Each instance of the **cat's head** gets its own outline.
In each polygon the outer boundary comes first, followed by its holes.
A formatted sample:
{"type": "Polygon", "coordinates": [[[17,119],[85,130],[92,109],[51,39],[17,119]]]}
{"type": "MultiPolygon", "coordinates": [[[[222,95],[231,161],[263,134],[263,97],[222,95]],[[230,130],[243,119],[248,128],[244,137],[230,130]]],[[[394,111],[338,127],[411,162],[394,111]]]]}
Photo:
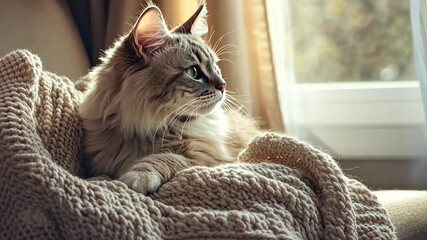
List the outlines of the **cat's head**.
{"type": "Polygon", "coordinates": [[[225,82],[217,65],[218,59],[215,53],[200,37],[208,32],[205,18],[207,13],[206,5],[203,1],[193,15],[181,25],[170,30],[167,26],[159,8],[151,4],[142,12],[129,34],[121,38],[112,48],[108,50],[103,58],[103,63],[92,72],[92,77],[96,79],[97,93],[91,94],[94,96],[98,95],[99,101],[105,103],[101,106],[103,118],[106,119],[111,117],[120,122],[123,128],[136,128],[136,130],[145,131],[157,127],[158,123],[166,124],[172,118],[188,119],[198,116],[212,113],[221,103],[225,96],[225,82]]]}

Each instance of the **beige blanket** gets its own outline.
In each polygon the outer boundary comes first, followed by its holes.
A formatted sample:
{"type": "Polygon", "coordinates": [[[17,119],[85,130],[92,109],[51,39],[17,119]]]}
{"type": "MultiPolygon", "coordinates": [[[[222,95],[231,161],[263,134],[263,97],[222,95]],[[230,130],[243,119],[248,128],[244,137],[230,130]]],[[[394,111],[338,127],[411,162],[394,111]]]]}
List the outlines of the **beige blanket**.
{"type": "Polygon", "coordinates": [[[242,161],[255,163],[243,163],[213,167],[195,167],[179,172],[174,179],[162,186],[156,194],[147,197],[133,191],[117,181],[87,181],[78,177],[79,165],[78,157],[81,134],[76,106],[82,94],[69,79],[43,71],[40,59],[27,51],[20,50],[12,53],[0,60],[0,239],[212,239],[395,239],[394,230],[384,209],[367,188],[360,183],[345,176],[331,157],[303,142],[283,136],[272,134],[256,137],[240,157],[242,161]]]}

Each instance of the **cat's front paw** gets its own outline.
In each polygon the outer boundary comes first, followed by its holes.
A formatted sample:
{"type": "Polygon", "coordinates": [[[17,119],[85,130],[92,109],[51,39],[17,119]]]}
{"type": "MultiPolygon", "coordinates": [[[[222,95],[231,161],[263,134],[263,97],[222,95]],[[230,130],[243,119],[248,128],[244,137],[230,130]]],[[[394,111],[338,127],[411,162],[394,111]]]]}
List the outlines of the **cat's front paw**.
{"type": "Polygon", "coordinates": [[[129,171],[121,176],[118,180],[124,182],[127,186],[136,191],[145,194],[143,195],[147,195],[147,193],[152,193],[156,191],[160,186],[162,183],[161,177],[158,173],[154,172],[146,171],[129,171]]]}

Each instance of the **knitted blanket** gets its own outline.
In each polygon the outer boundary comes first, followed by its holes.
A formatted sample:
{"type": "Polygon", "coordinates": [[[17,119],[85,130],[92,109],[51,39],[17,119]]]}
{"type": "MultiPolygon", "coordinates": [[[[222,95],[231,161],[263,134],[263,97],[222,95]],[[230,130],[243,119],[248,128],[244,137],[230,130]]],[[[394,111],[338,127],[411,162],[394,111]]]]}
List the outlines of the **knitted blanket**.
{"type": "Polygon", "coordinates": [[[0,61],[0,239],[214,239],[396,239],[394,231],[387,214],[374,195],[362,184],[345,176],[331,157],[306,143],[281,135],[270,133],[255,137],[240,157],[241,163],[212,167],[195,167],[183,170],[150,197],[135,192],[116,180],[108,181],[102,180],[88,181],[79,177],[79,148],[82,135],[76,106],[81,98],[85,83],[78,86],[66,78],[44,71],[39,58],[27,51],[20,50],[10,53],[0,61]]]}

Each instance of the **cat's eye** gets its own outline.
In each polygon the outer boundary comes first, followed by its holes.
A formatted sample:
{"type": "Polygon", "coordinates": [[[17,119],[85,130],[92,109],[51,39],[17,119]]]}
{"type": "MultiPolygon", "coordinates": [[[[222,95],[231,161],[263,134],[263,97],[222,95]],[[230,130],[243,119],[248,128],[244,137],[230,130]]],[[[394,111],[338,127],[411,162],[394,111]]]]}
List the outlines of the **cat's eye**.
{"type": "Polygon", "coordinates": [[[186,71],[186,72],[191,78],[195,79],[199,79],[203,77],[203,75],[200,69],[196,66],[191,66],[193,67],[190,67],[184,70],[186,71]]]}

